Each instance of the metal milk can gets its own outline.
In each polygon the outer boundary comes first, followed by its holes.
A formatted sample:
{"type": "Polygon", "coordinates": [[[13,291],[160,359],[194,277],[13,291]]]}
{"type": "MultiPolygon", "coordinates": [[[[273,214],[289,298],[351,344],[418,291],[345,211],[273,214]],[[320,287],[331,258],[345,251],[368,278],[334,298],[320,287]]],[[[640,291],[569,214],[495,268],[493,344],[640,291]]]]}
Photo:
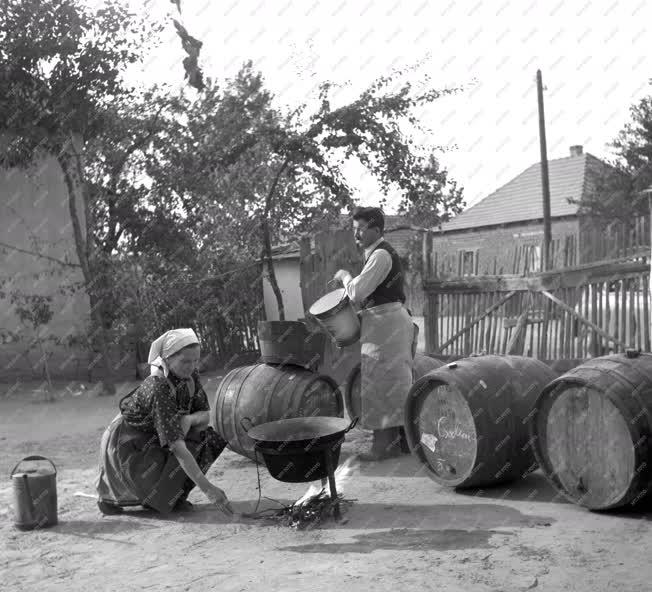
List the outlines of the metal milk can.
{"type": "Polygon", "coordinates": [[[22,530],[31,530],[56,525],[58,521],[57,510],[56,467],[52,461],[42,456],[33,455],[24,458],[16,464],[10,475],[13,485],[15,526],[22,530]],[[37,466],[33,465],[26,469],[16,472],[20,465],[25,462],[41,460],[48,462],[51,466],[37,466]]]}

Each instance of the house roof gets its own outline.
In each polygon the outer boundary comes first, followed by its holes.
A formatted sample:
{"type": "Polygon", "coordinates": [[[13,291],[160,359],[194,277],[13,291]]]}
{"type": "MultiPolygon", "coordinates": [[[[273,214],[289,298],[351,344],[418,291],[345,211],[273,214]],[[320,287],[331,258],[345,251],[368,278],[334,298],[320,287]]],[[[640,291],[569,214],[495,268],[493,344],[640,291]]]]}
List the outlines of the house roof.
{"type": "Polygon", "coordinates": [[[291,242],[283,244],[272,246],[272,257],[275,259],[279,259],[298,258],[300,255],[300,247],[299,243],[295,241],[291,241],[291,242]]]}
{"type": "MultiPolygon", "coordinates": [[[[541,164],[537,162],[503,186],[443,225],[440,230],[444,232],[516,222],[543,219],[541,164]]],[[[604,167],[609,166],[589,153],[577,155],[548,161],[550,193],[551,218],[578,214],[578,204],[568,202],[569,199],[580,200],[587,192],[587,172],[597,166],[604,167]]]]}

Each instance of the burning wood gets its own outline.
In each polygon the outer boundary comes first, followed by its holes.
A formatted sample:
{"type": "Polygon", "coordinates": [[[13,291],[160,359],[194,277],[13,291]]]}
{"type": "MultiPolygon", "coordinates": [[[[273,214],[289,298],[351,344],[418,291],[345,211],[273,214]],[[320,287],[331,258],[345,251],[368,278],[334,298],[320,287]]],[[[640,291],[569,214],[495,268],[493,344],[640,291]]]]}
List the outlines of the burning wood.
{"type": "Polygon", "coordinates": [[[323,522],[330,519],[340,519],[343,508],[352,505],[354,500],[346,500],[339,494],[336,500],[332,500],[330,496],[323,488],[319,493],[308,498],[300,503],[296,502],[290,506],[278,510],[272,519],[284,525],[301,530],[308,530],[317,527],[323,522]]]}
{"type": "Polygon", "coordinates": [[[335,500],[330,497],[327,483],[320,486],[311,485],[303,496],[292,504],[279,509],[260,512],[257,516],[249,515],[251,517],[267,518],[283,525],[302,530],[315,528],[325,521],[331,519],[340,520],[342,511],[351,506],[354,500],[344,499],[341,493],[343,486],[350,478],[358,466],[354,457],[348,459],[341,466],[337,468],[334,474],[338,494],[335,500]]]}

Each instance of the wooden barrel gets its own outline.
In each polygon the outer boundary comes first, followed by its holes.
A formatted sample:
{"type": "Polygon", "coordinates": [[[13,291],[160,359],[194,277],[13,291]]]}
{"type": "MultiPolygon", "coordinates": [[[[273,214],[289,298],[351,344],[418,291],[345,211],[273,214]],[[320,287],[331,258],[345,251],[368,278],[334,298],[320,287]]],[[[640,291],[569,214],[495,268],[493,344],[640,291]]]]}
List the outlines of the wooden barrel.
{"type": "Polygon", "coordinates": [[[320,375],[296,366],[279,366],[264,364],[256,364],[233,369],[223,379],[218,387],[211,406],[211,425],[227,442],[231,450],[255,460],[253,440],[247,436],[241,420],[248,418],[253,426],[281,419],[310,416],[322,416],[343,417],[343,403],[341,393],[334,381],[328,376],[320,375]]]}
{"type": "Polygon", "coordinates": [[[545,475],[558,491],[573,502],[593,510],[605,510],[641,501],[652,486],[651,443],[652,425],[652,355],[629,352],[592,359],[564,374],[546,386],[536,403],[535,415],[530,427],[536,457],[545,475]]]}
{"type": "MultiPolygon", "coordinates": [[[[347,380],[345,390],[345,401],[348,414],[352,418],[361,416],[361,365],[357,364],[351,372],[347,380]]],[[[414,382],[430,371],[442,366],[444,362],[421,353],[416,353],[414,360],[413,369],[412,373],[414,382]]]]}
{"type": "Polygon", "coordinates": [[[285,365],[296,365],[309,369],[315,369],[323,358],[326,339],[326,335],[319,330],[311,330],[305,323],[298,321],[258,321],[258,336],[261,353],[261,361],[265,363],[285,365]]]}
{"type": "Polygon", "coordinates": [[[528,423],[531,419],[537,397],[544,387],[558,375],[548,366],[535,359],[517,356],[488,355],[462,359],[427,373],[415,383],[408,394],[405,410],[405,431],[411,451],[427,467],[427,474],[440,484],[459,488],[498,484],[520,478],[537,467],[529,437],[528,423]]]}

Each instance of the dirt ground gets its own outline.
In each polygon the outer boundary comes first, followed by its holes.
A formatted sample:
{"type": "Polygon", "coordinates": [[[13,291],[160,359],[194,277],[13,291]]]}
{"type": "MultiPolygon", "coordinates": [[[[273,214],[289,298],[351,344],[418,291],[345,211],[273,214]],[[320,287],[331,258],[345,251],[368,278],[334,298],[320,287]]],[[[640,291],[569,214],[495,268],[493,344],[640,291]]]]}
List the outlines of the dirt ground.
{"type": "MultiPolygon", "coordinates": [[[[228,519],[208,505],[199,490],[191,494],[194,512],[163,519],[148,511],[132,510],[120,516],[102,517],[92,499],[72,495],[79,491],[92,494],[101,432],[116,413],[118,397],[131,387],[124,383],[115,398],[97,398],[95,390],[71,384],[61,388],[55,403],[42,403],[38,385],[26,384],[0,391],[0,472],[6,476],[0,487],[0,587],[4,592],[168,590],[177,591],[350,591],[415,590],[507,592],[528,590],[638,592],[652,589],[650,513],[594,514],[560,499],[538,471],[510,486],[457,494],[429,479],[412,456],[366,465],[358,465],[348,481],[339,484],[346,498],[354,501],[340,523],[330,523],[312,531],[299,531],[260,520],[238,518],[228,519]],[[29,453],[50,457],[58,467],[59,526],[25,533],[13,528],[12,487],[8,477],[14,464],[29,453]]],[[[252,511],[258,499],[256,464],[227,450],[207,474],[226,491],[237,513],[252,511]]],[[[261,466],[262,496],[288,502],[298,499],[308,487],[274,481],[261,466]]],[[[368,444],[369,434],[356,429],[348,434],[341,459],[351,458],[368,444]]],[[[220,376],[205,378],[207,393],[213,393],[220,376]]],[[[264,498],[261,507],[274,507],[274,502],[264,498]]]]}

